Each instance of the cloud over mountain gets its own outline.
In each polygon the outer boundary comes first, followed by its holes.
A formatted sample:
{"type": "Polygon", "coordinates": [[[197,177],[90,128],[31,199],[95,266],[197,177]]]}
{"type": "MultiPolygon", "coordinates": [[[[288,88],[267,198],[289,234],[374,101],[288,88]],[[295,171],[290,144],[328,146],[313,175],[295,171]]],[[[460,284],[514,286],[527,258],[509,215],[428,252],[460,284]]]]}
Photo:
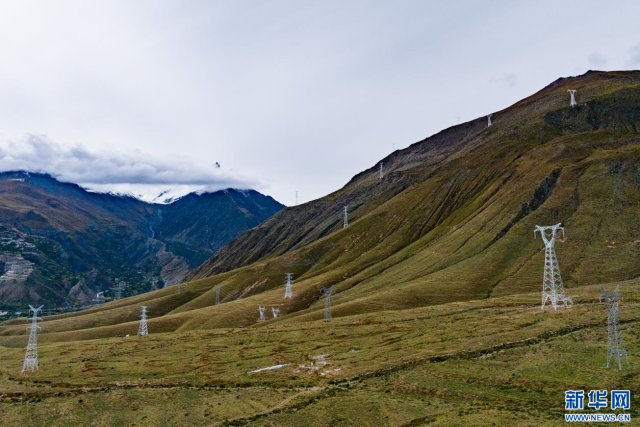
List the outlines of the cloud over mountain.
{"type": "Polygon", "coordinates": [[[77,183],[99,191],[127,192],[149,198],[161,191],[171,189],[175,192],[184,193],[203,188],[214,190],[232,187],[242,189],[259,187],[259,183],[247,178],[234,175],[217,166],[215,160],[211,160],[209,168],[194,164],[179,156],[174,156],[170,159],[164,159],[136,150],[128,152],[110,150],[94,151],[78,144],[72,146],[60,144],[43,135],[28,134],[16,140],[8,139],[0,140],[0,171],[20,170],[47,173],[62,181],[77,183]]]}

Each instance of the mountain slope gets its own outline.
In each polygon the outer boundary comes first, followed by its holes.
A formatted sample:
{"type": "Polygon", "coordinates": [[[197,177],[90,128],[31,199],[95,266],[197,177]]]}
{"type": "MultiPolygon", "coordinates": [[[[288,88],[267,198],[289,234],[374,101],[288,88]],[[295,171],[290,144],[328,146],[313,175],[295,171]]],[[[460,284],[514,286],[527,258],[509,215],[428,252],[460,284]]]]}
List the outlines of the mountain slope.
{"type": "Polygon", "coordinates": [[[236,236],[242,231],[252,228],[284,207],[272,198],[253,190],[229,190],[198,194],[191,193],[170,204],[159,207],[157,212],[161,218],[159,224],[154,227],[157,238],[168,243],[173,252],[179,254],[189,261],[194,267],[205,261],[215,252],[236,236]],[[194,253],[189,253],[189,247],[196,247],[200,250],[194,253]]]}
{"type": "Polygon", "coordinates": [[[59,182],[48,175],[22,172],[0,172],[0,298],[4,305],[42,302],[50,305],[85,304],[93,299],[97,292],[109,290],[118,279],[129,284],[125,294],[149,290],[153,286],[171,285],[180,281],[188,271],[201,263],[227,241],[246,229],[256,225],[281,208],[279,203],[254,191],[242,192],[231,190],[187,196],[168,205],[147,204],[135,198],[88,192],[78,185],[59,182]]]}
{"type": "MultiPolygon", "coordinates": [[[[319,292],[323,286],[336,285],[332,303],[335,317],[540,291],[544,254],[542,241],[533,237],[534,226],[563,222],[567,236],[558,240],[556,249],[568,294],[580,301],[583,286],[628,281],[640,276],[640,226],[636,220],[640,201],[640,72],[593,72],[577,77],[558,80],[532,96],[494,115],[494,125],[487,129],[485,117],[446,130],[385,158],[386,178],[379,180],[376,165],[353,178],[344,188],[320,200],[283,210],[270,219],[233,240],[191,274],[181,293],[167,288],[77,313],[52,317],[48,323],[50,341],[107,336],[132,328],[142,304],[147,305],[157,331],[174,331],[255,324],[258,316],[257,305],[281,307],[281,316],[272,323],[322,319],[324,305],[319,292]],[[285,272],[294,273],[294,299],[283,300],[285,272]],[[351,205],[350,226],[343,230],[341,211],[344,204],[351,205]],[[570,107],[567,89],[576,89],[580,106],[570,107]],[[216,305],[215,285],[221,285],[220,304],[216,305]]],[[[21,326],[5,323],[3,335],[24,334],[21,326]]]]}
{"type": "MultiPolygon", "coordinates": [[[[258,227],[240,235],[187,277],[193,280],[209,278],[236,295],[258,294],[281,285],[284,272],[293,272],[305,301],[293,309],[298,310],[316,299],[319,286],[336,284],[335,304],[344,304],[344,313],[395,307],[401,308],[539,289],[543,260],[542,243],[532,238],[533,225],[562,222],[567,228],[567,238],[558,243],[558,254],[567,287],[635,278],[639,272],[640,230],[634,218],[639,206],[639,172],[638,122],[640,118],[640,72],[591,72],[576,78],[560,79],[539,92],[494,115],[494,125],[487,129],[485,117],[450,128],[383,159],[387,175],[380,181],[376,166],[354,177],[344,188],[320,200],[283,210],[258,227]],[[341,207],[350,205],[350,227],[342,230],[341,207]],[[577,89],[579,107],[569,107],[567,89],[577,89]],[[259,284],[247,293],[243,292],[251,284],[259,284]],[[233,279],[228,281],[226,272],[233,272],[233,279]]],[[[205,307],[211,300],[202,297],[187,308],[205,307]]]]}

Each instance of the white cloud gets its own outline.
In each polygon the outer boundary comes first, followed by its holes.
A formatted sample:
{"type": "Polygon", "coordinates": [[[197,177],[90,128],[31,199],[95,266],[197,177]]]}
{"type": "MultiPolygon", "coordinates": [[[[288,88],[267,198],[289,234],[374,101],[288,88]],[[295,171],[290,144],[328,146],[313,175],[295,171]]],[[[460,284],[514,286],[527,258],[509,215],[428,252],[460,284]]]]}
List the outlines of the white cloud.
{"type": "Polygon", "coordinates": [[[179,156],[172,156],[170,160],[155,157],[138,149],[129,152],[117,151],[92,151],[81,145],[68,146],[56,142],[43,135],[27,134],[17,140],[6,139],[0,142],[0,171],[25,170],[31,172],[47,173],[64,182],[73,182],[97,191],[127,193],[136,195],[147,200],[152,199],[162,191],[168,191],[173,197],[204,188],[210,191],[232,187],[244,189],[259,187],[258,183],[245,177],[235,176],[216,166],[214,160],[208,168],[196,165],[179,156]]]}

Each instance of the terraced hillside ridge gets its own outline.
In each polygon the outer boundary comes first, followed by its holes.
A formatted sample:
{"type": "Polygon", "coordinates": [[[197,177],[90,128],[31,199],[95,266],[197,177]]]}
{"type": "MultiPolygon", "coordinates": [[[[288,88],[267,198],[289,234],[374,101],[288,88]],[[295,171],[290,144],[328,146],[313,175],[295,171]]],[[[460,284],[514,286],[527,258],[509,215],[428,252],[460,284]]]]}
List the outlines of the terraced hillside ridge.
{"type": "Polygon", "coordinates": [[[154,287],[170,286],[181,281],[187,272],[200,264],[227,242],[241,232],[258,224],[283,207],[270,197],[251,190],[225,190],[212,193],[190,194],[168,205],[148,204],[132,197],[89,192],[77,185],[60,182],[48,175],[23,172],[0,172],[0,303],[2,307],[21,306],[27,303],[45,304],[49,306],[85,305],[92,302],[98,292],[110,293],[117,279],[127,283],[125,295],[147,291],[154,287]]]}

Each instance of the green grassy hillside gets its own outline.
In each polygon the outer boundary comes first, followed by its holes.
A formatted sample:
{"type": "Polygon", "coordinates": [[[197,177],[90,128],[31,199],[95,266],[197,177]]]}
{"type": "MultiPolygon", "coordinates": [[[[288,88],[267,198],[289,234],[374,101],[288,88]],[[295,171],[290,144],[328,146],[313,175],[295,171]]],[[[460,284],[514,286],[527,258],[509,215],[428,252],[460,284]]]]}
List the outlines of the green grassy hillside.
{"type": "Polygon", "coordinates": [[[46,317],[41,325],[41,371],[20,377],[19,373],[27,339],[24,319],[0,323],[0,347],[5,363],[0,369],[0,414],[7,424],[96,425],[402,425],[564,425],[564,390],[631,389],[631,418],[638,418],[640,387],[638,371],[640,304],[640,226],[637,220],[640,201],[640,72],[592,72],[579,77],[558,80],[534,95],[494,115],[494,126],[486,128],[486,117],[453,127],[385,158],[386,178],[379,180],[376,165],[353,178],[344,188],[318,201],[286,209],[230,242],[178,287],[141,294],[79,312],[46,317]],[[539,310],[545,245],[533,236],[534,226],[561,222],[567,235],[558,239],[556,249],[567,293],[574,296],[575,306],[570,311],[539,310]],[[619,285],[625,297],[621,305],[621,322],[632,367],[624,370],[606,369],[606,308],[598,300],[602,285],[610,290],[619,285]],[[321,288],[333,285],[333,322],[324,324],[321,288]],[[135,337],[141,305],[149,306],[149,337],[135,337]],[[281,317],[258,323],[258,306],[280,307],[281,317]],[[294,298],[284,300],[284,273],[294,272],[294,298]],[[350,226],[342,229],[342,205],[351,205],[350,226]],[[577,89],[578,107],[569,107],[568,89],[577,89]],[[220,285],[220,304],[215,304],[215,286],[220,285]]]}
{"type": "MultiPolygon", "coordinates": [[[[359,426],[366,425],[564,425],[564,389],[631,389],[631,419],[640,416],[640,381],[636,356],[639,352],[640,282],[636,280],[619,284],[626,298],[621,307],[621,320],[632,367],[621,371],[606,368],[606,308],[598,302],[599,286],[582,287],[582,296],[571,311],[543,312],[539,309],[539,292],[475,301],[340,317],[330,324],[293,317],[279,321],[270,320],[246,329],[224,328],[158,334],[161,320],[150,321],[150,336],[41,343],[39,372],[19,376],[25,347],[1,347],[4,362],[0,370],[0,416],[4,425],[144,425],[155,426],[202,425],[316,426],[339,425],[359,426]],[[287,365],[275,369],[257,371],[278,365],[287,365]]],[[[135,333],[136,323],[123,324],[121,332],[135,333]]],[[[42,324],[43,332],[55,323],[47,319],[42,324]]]]}
{"type": "MultiPolygon", "coordinates": [[[[335,284],[334,317],[540,291],[544,254],[542,241],[533,237],[534,226],[562,222],[567,236],[558,240],[556,248],[568,295],[580,295],[582,286],[634,279],[640,271],[640,227],[636,219],[640,200],[640,148],[637,129],[640,112],[640,72],[595,73],[574,78],[560,79],[538,93],[494,115],[494,125],[488,129],[483,118],[451,128],[386,158],[387,175],[380,181],[375,167],[358,175],[341,190],[318,201],[287,209],[229,243],[195,273],[192,280],[178,289],[161,290],[74,314],[55,317],[48,332],[69,338],[78,337],[112,336],[127,322],[134,321],[143,302],[162,331],[245,326],[256,323],[258,305],[280,306],[283,315],[311,319],[322,318],[323,303],[319,300],[321,287],[335,284]],[[285,272],[294,272],[296,297],[285,301],[283,283],[285,272]],[[349,228],[342,229],[341,205],[353,206],[349,228]],[[567,88],[577,88],[580,106],[569,107],[567,88]],[[216,307],[213,286],[221,285],[222,304],[216,307]],[[245,258],[260,259],[245,266],[245,258]]],[[[22,329],[8,325],[0,329],[3,336],[25,333],[22,329]]]]}

